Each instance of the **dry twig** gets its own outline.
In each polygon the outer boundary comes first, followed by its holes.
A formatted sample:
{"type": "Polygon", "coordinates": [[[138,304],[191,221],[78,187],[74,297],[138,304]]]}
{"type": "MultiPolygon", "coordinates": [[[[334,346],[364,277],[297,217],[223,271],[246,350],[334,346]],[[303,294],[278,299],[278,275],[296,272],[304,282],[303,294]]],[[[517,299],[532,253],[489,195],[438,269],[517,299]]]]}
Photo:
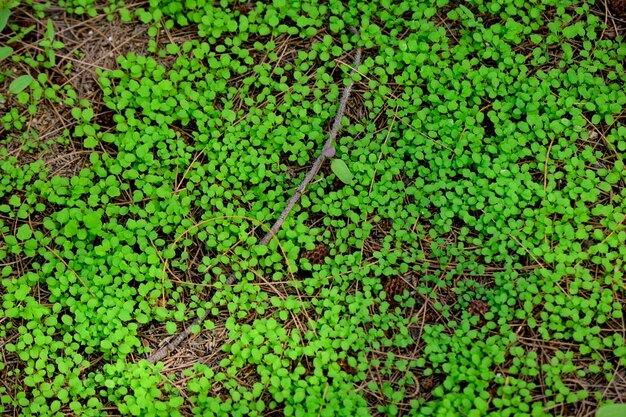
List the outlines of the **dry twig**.
{"type": "MultiPolygon", "coordinates": [[[[319,171],[326,158],[322,151],[289,201],[277,220],[259,243],[261,245],[267,245],[273,236],[277,233],[295,205],[304,193],[308,185],[319,171]]],[[[168,343],[146,358],[150,363],[156,363],[164,358],[190,336],[193,327],[198,325],[208,317],[210,311],[208,308],[204,315],[195,320],[168,343]]],[[[341,121],[343,117],[353,84],[352,78],[349,83],[344,89],[334,121],[328,138],[324,146],[323,150],[330,148],[334,142],[341,126],[341,121]]],[[[353,70],[359,66],[361,58],[361,49],[357,49],[352,66],[353,70]]],[[[235,274],[231,273],[226,281],[226,285],[232,285],[235,280],[235,274]]]]}

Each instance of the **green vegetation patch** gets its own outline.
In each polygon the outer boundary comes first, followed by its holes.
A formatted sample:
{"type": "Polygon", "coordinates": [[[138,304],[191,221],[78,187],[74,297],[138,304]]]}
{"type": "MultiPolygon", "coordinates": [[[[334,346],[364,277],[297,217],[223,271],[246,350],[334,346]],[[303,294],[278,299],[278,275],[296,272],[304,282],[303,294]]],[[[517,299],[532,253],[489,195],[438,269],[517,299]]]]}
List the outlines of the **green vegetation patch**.
{"type": "Polygon", "coordinates": [[[91,65],[98,82],[98,100],[89,100],[73,82],[73,65],[59,25],[42,2],[14,2],[0,10],[0,58],[11,65],[0,71],[2,116],[0,175],[1,360],[0,412],[21,415],[261,415],[265,414],[343,416],[367,415],[524,416],[574,415],[619,398],[626,362],[623,328],[626,198],[624,157],[626,149],[624,46],[618,21],[605,24],[604,5],[573,1],[482,1],[266,2],[151,1],[138,4],[74,0],[59,3],[69,17],[145,24],[145,48],[118,56],[115,69],[91,65]],[[324,147],[342,92],[351,77],[354,84],[342,130],[328,164],[267,246],[258,245],[324,147]],[[210,316],[192,331],[220,339],[205,359],[187,360],[183,371],[142,359],[162,341],[208,311],[210,316]],[[40,154],[71,149],[85,155],[85,164],[62,176],[40,154]],[[31,123],[51,106],[69,117],[62,129],[44,138],[31,123]],[[364,57],[353,73],[350,63],[358,48],[364,57]],[[23,9],[36,21],[35,30],[24,24],[23,9]],[[70,81],[58,83],[60,63],[70,81]]]}

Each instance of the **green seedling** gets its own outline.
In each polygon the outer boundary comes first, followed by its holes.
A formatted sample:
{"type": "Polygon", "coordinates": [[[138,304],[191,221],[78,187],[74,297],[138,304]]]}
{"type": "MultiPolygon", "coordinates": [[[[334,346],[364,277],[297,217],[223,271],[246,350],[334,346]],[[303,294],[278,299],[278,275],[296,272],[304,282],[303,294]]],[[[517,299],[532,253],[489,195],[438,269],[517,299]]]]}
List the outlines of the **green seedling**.
{"type": "MultiPolygon", "coordinates": [[[[613,388],[626,361],[626,346],[622,334],[626,237],[624,44],[592,1],[405,1],[339,2],[276,0],[271,2],[153,1],[134,4],[122,1],[65,0],[53,2],[28,1],[0,5],[3,101],[0,141],[0,337],[5,342],[0,360],[0,414],[39,415],[285,415],[554,416],[617,401],[613,388]],[[215,359],[176,370],[166,358],[178,336],[196,333],[210,344],[196,353],[215,359]],[[98,22],[117,18],[115,28],[130,35],[114,46],[87,30],[98,22]],[[316,175],[326,158],[334,175],[316,175]],[[18,77],[27,66],[34,79],[18,77]],[[92,50],[102,40],[106,51],[92,50]]],[[[622,412],[621,405],[597,406],[601,413],[622,412]]]]}

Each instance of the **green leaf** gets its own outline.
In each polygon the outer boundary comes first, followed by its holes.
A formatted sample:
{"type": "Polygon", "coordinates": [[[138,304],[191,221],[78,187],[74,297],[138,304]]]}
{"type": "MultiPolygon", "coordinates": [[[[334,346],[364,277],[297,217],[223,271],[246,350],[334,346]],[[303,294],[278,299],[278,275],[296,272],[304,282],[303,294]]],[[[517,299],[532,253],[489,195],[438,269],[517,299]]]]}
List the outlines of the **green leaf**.
{"type": "Polygon", "coordinates": [[[31,84],[34,79],[32,76],[28,75],[22,75],[14,80],[10,85],[9,87],[9,91],[13,94],[18,94],[21,92],[31,84]]]}
{"type": "Polygon", "coordinates": [[[336,158],[331,161],[331,168],[334,174],[345,184],[350,184],[353,179],[353,175],[344,161],[340,159],[336,158]]]}
{"type": "Polygon", "coordinates": [[[611,173],[608,173],[605,179],[609,184],[615,184],[620,181],[620,176],[618,173],[614,172],[609,172],[611,173]]]}
{"type": "Polygon", "coordinates": [[[73,220],[70,220],[65,226],[63,230],[64,235],[67,237],[73,237],[78,231],[78,225],[77,221],[73,220]]]}
{"type": "Polygon", "coordinates": [[[10,10],[5,8],[0,8],[0,33],[5,28],[7,23],[10,16],[10,10]]]}
{"type": "Polygon", "coordinates": [[[574,25],[573,26],[569,26],[563,29],[563,35],[569,39],[574,38],[578,33],[578,27],[574,25]]]}
{"type": "Polygon", "coordinates": [[[87,109],[82,110],[82,117],[84,120],[87,123],[91,121],[94,115],[94,113],[93,108],[85,108],[87,109]]]}
{"type": "Polygon", "coordinates": [[[252,248],[252,252],[256,255],[258,256],[262,256],[267,254],[268,250],[267,246],[263,246],[257,245],[252,248]]]}
{"type": "Polygon", "coordinates": [[[172,322],[167,322],[166,324],[166,328],[167,332],[171,335],[175,333],[177,331],[177,327],[176,323],[172,322]]]}
{"type": "Polygon", "coordinates": [[[92,213],[85,214],[83,217],[83,221],[88,229],[100,229],[102,225],[102,223],[100,219],[100,215],[96,212],[90,212],[92,213]]]}
{"type": "Polygon", "coordinates": [[[14,296],[17,301],[21,301],[25,300],[29,293],[31,288],[27,285],[23,284],[21,285],[20,285],[19,289],[15,291],[14,296]]]}
{"type": "Polygon", "coordinates": [[[599,408],[596,414],[596,417],[622,417],[626,415],[626,404],[614,404],[610,405],[606,405],[599,408]]]}
{"type": "Polygon", "coordinates": [[[172,55],[177,54],[180,50],[179,46],[175,44],[168,44],[166,47],[166,51],[170,54],[172,55]]]}
{"type": "Polygon", "coordinates": [[[52,20],[53,19],[48,19],[47,22],[47,28],[46,32],[44,36],[48,39],[51,40],[53,39],[55,35],[55,31],[54,24],[52,20]]]}
{"type": "Polygon", "coordinates": [[[81,109],[77,107],[75,107],[71,109],[71,114],[74,119],[79,120],[81,120],[80,119],[82,115],[81,109]]]}
{"type": "Polygon", "coordinates": [[[84,147],[87,148],[95,148],[98,144],[97,138],[90,136],[84,140],[84,147]]]}
{"type": "Polygon", "coordinates": [[[13,48],[6,46],[4,47],[0,47],[0,60],[2,60],[6,58],[12,54],[13,52],[13,48]]]}
{"type": "Polygon", "coordinates": [[[29,239],[32,235],[32,231],[29,225],[28,224],[24,224],[18,228],[16,236],[19,239],[23,241],[29,239]]]}

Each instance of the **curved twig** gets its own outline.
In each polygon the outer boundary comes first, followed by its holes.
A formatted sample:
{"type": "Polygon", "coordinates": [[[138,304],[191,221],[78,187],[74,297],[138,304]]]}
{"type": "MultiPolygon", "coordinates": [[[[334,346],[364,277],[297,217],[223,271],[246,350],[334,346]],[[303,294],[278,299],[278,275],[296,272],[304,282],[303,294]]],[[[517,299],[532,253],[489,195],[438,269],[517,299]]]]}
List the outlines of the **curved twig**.
{"type": "MultiPolygon", "coordinates": [[[[321,152],[302,182],[288,202],[285,208],[271,228],[260,241],[259,245],[267,245],[272,238],[280,229],[283,223],[299,200],[304,193],[308,185],[317,174],[326,158],[323,151],[321,152]]],[[[156,363],[164,358],[190,336],[193,327],[198,325],[204,321],[209,315],[210,309],[206,309],[205,314],[197,318],[188,326],[184,329],[170,342],[147,357],[146,360],[152,363],[156,363]]],[[[344,89],[334,121],[328,138],[322,150],[329,148],[333,145],[341,126],[341,123],[353,85],[352,77],[348,84],[344,89]]],[[[351,76],[360,63],[361,57],[361,48],[357,49],[353,63],[351,76]]],[[[234,272],[229,275],[226,281],[226,285],[232,285],[236,279],[234,272]]]]}

